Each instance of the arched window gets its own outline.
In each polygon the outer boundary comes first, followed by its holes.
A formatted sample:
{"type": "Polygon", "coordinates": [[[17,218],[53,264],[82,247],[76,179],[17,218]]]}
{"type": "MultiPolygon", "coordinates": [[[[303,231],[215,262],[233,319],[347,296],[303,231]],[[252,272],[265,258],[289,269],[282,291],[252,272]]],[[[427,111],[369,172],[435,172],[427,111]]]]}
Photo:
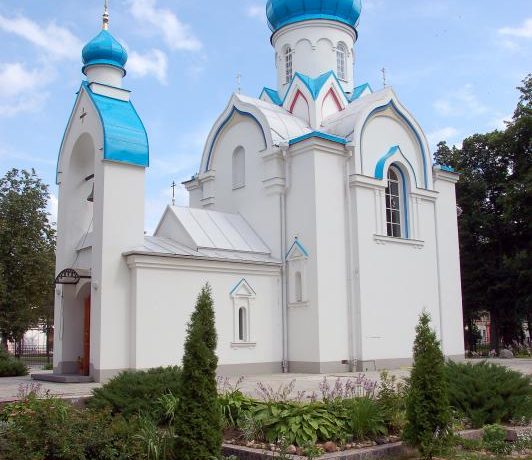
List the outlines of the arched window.
{"type": "Polygon", "coordinates": [[[291,82],[293,74],[293,61],[292,50],[290,46],[287,46],[285,50],[285,83],[287,84],[291,82]]]}
{"type": "Polygon", "coordinates": [[[299,271],[295,273],[295,299],[298,303],[303,301],[302,282],[302,275],[300,271],[299,271]]]}
{"type": "Polygon", "coordinates": [[[393,166],[389,168],[387,178],[387,186],[385,194],[386,198],[386,212],[387,236],[401,238],[407,232],[403,231],[405,224],[405,209],[404,205],[405,201],[404,190],[404,185],[402,176],[400,172],[397,168],[393,166]]]}
{"type": "Polygon", "coordinates": [[[339,79],[343,80],[347,80],[347,46],[343,43],[338,44],[336,52],[337,56],[337,75],[339,79]]]}
{"type": "Polygon", "coordinates": [[[243,147],[239,147],[233,152],[232,163],[232,171],[233,185],[233,189],[240,188],[245,186],[245,151],[243,147]]]}
{"type": "Polygon", "coordinates": [[[238,335],[239,341],[245,342],[249,341],[248,334],[247,315],[247,311],[245,307],[240,307],[238,313],[238,335]]]}

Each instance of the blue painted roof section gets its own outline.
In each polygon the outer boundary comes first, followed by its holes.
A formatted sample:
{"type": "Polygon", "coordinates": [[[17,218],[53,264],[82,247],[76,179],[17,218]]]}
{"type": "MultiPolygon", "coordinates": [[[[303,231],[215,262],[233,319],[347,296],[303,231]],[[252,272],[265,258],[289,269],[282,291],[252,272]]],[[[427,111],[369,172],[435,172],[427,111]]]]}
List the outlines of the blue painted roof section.
{"type": "Polygon", "coordinates": [[[120,68],[125,72],[124,67],[128,58],[127,50],[106,30],[102,30],[99,34],[90,41],[83,49],[82,54],[82,58],[84,66],[82,70],[84,74],[87,68],[88,67],[94,65],[109,65],[120,68]]]}
{"type": "Polygon", "coordinates": [[[309,257],[309,253],[303,245],[299,240],[297,237],[294,241],[294,242],[290,248],[287,252],[285,258],[288,258],[293,249],[296,247],[300,250],[305,257],[309,257]]]}
{"type": "Polygon", "coordinates": [[[353,28],[355,28],[361,13],[361,0],[268,0],[266,8],[266,12],[270,29],[274,32],[287,25],[308,20],[325,19],[343,23],[353,28]]]}
{"type": "Polygon", "coordinates": [[[299,137],[289,140],[289,145],[293,145],[295,144],[311,138],[319,138],[346,145],[348,141],[344,138],[319,131],[314,131],[299,137]]]}
{"type": "Polygon", "coordinates": [[[453,167],[448,165],[444,165],[436,164],[435,167],[440,170],[448,172],[455,173],[456,171],[453,167]]]}
{"type": "Polygon", "coordinates": [[[361,85],[354,88],[350,101],[351,102],[359,98],[367,88],[372,93],[373,91],[371,87],[368,83],[365,83],[361,85]]]}
{"type": "Polygon", "coordinates": [[[270,88],[264,87],[260,97],[258,98],[261,98],[263,93],[266,93],[268,96],[272,101],[274,103],[277,105],[282,106],[283,102],[283,101],[280,97],[278,91],[274,90],[270,88]]]}
{"type": "Polygon", "coordinates": [[[107,160],[121,162],[145,167],[149,167],[149,146],[147,133],[143,124],[133,105],[130,101],[124,101],[93,93],[90,88],[87,82],[83,82],[83,87],[89,96],[95,107],[100,117],[102,123],[104,134],[104,147],[103,158],[107,160]]]}

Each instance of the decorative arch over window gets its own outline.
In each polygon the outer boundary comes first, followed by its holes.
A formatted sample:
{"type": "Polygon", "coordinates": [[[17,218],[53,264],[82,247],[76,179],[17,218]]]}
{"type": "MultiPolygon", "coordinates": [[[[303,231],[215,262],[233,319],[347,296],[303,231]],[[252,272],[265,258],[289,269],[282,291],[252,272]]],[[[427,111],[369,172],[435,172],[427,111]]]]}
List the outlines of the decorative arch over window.
{"type": "Polygon", "coordinates": [[[337,75],[340,80],[347,80],[347,56],[348,52],[347,47],[343,42],[340,42],[336,48],[337,62],[337,75]]]}
{"type": "Polygon", "coordinates": [[[288,252],[286,257],[288,265],[288,288],[289,306],[294,307],[308,306],[307,281],[307,266],[309,254],[298,238],[295,238],[294,242],[288,252]]]}
{"type": "Polygon", "coordinates": [[[234,325],[233,340],[231,344],[232,348],[253,347],[257,344],[253,341],[252,326],[252,311],[256,293],[246,280],[242,278],[230,292],[233,302],[233,311],[234,325]]]}
{"type": "Polygon", "coordinates": [[[243,188],[246,184],[245,169],[245,149],[239,145],[234,151],[232,157],[232,183],[233,189],[243,188]]]}
{"type": "Polygon", "coordinates": [[[285,67],[285,84],[289,84],[291,82],[293,75],[293,53],[292,49],[289,45],[285,47],[284,55],[285,67]]]}
{"type": "Polygon", "coordinates": [[[387,175],[387,184],[385,192],[386,212],[386,222],[387,236],[397,238],[409,238],[408,219],[408,195],[405,176],[399,167],[393,165],[389,167],[387,175]]]}

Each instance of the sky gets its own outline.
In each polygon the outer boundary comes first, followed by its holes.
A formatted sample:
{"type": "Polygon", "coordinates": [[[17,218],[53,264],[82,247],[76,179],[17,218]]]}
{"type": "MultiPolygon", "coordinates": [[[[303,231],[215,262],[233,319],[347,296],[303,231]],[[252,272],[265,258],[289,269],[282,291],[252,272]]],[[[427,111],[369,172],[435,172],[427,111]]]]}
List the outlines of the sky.
{"type": "MultiPolygon", "coordinates": [[[[265,0],[110,0],[111,32],[130,51],[124,87],[132,91],[132,100],[147,129],[150,142],[150,165],[146,177],[146,230],[152,233],[165,207],[171,200],[171,185],[190,178],[198,169],[204,144],[210,128],[238,86],[237,75],[241,74],[242,94],[258,97],[263,86],[276,87],[276,76],[273,51],[265,15],[265,0]]],[[[383,87],[381,68],[386,69],[388,83],[425,130],[432,148],[441,140],[457,146],[470,134],[504,128],[504,120],[510,120],[518,98],[516,87],[532,69],[532,3],[527,0],[363,0],[363,9],[358,28],[359,38],[356,44],[355,79],[357,85],[368,82],[375,89],[383,87]]],[[[57,201],[55,171],[59,146],[82,78],[81,48],[100,31],[103,0],[0,0],[0,175],[13,168],[34,170],[50,186],[51,198],[49,209],[53,221],[56,215],[57,201]]],[[[176,191],[177,204],[188,204],[187,191],[181,186],[176,191]]]]}

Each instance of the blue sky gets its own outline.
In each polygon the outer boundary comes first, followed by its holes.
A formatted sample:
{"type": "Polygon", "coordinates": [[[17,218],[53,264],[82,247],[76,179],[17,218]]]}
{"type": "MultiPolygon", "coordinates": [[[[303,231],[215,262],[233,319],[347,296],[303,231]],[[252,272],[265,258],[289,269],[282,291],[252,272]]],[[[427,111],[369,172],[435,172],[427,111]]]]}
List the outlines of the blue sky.
{"type": "MultiPolygon", "coordinates": [[[[264,10],[266,0],[110,0],[112,34],[128,47],[130,54],[124,86],[133,91],[132,99],[148,130],[151,150],[151,167],[147,170],[146,211],[146,229],[151,232],[171,196],[170,184],[189,178],[198,168],[204,142],[210,127],[236,88],[236,74],[242,74],[242,93],[257,97],[264,85],[275,87],[275,69],[264,10]]],[[[403,102],[420,122],[433,146],[442,138],[455,145],[472,133],[489,131],[503,126],[503,120],[511,117],[518,95],[515,88],[532,68],[532,11],[530,0],[364,0],[356,51],[355,76],[357,85],[368,82],[376,89],[382,86],[381,67],[387,68],[388,81],[403,102]]],[[[103,0],[0,0],[0,175],[11,168],[35,168],[54,194],[50,208],[53,214],[56,190],[54,175],[59,145],[81,78],[81,47],[99,32],[103,0]]],[[[187,204],[186,191],[181,187],[177,193],[178,204],[187,204]]]]}

